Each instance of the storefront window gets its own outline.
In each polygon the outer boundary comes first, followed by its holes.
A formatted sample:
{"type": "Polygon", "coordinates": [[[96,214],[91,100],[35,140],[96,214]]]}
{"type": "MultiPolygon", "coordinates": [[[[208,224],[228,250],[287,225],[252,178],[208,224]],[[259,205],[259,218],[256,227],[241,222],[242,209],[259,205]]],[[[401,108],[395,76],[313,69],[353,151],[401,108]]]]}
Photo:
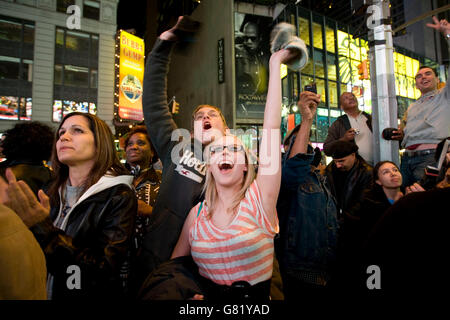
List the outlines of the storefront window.
{"type": "Polygon", "coordinates": [[[75,0],[57,0],[57,11],[63,13],[67,13],[67,7],[75,4],[75,0]]]}
{"type": "Polygon", "coordinates": [[[32,82],[33,72],[33,61],[24,59],[23,61],[22,59],[22,70],[21,79],[25,80],[29,82],[32,82]]]}
{"type": "Polygon", "coordinates": [[[33,59],[34,27],[33,22],[24,20],[0,16],[0,119],[15,120],[30,120],[32,109],[32,87],[31,83],[33,79],[33,59]]]}
{"type": "Polygon", "coordinates": [[[90,110],[96,110],[97,93],[98,83],[98,53],[99,37],[97,35],[58,28],[56,30],[55,66],[54,75],[54,92],[53,121],[60,121],[63,116],[68,112],[76,111],[87,112],[90,110]]]}
{"type": "Polygon", "coordinates": [[[3,56],[0,56],[0,79],[19,79],[20,62],[19,58],[3,56]]]}
{"type": "Polygon", "coordinates": [[[323,52],[318,50],[314,50],[314,54],[315,72],[315,76],[324,78],[325,76],[324,65],[323,52]]]}
{"type": "Polygon", "coordinates": [[[88,34],[70,31],[66,31],[66,48],[84,54],[89,54],[89,49],[90,35],[88,34]]]}
{"type": "Polygon", "coordinates": [[[329,104],[331,108],[337,108],[338,106],[338,98],[337,83],[333,81],[329,81],[328,83],[329,87],[329,104]]]}
{"type": "Polygon", "coordinates": [[[319,106],[326,106],[326,98],[327,96],[325,84],[325,80],[316,78],[317,93],[321,95],[320,100],[319,106]]]}
{"type": "Polygon", "coordinates": [[[60,85],[64,84],[63,83],[62,78],[62,66],[60,65],[55,65],[54,79],[54,83],[60,85]]]}
{"type": "Polygon", "coordinates": [[[69,65],[65,65],[64,68],[64,85],[68,86],[87,87],[88,87],[89,83],[89,70],[88,68],[69,65]]]}
{"type": "Polygon", "coordinates": [[[63,29],[58,29],[57,27],[56,32],[56,46],[60,47],[64,47],[64,33],[65,33],[63,29]]]}
{"type": "Polygon", "coordinates": [[[315,22],[314,21],[312,26],[313,28],[313,43],[314,47],[319,49],[323,49],[323,44],[322,29],[322,25],[318,23],[315,22]]]}
{"type": "Polygon", "coordinates": [[[99,20],[100,12],[100,3],[97,1],[91,1],[85,0],[83,3],[83,16],[86,18],[92,19],[99,20]]]}
{"type": "Polygon", "coordinates": [[[328,26],[326,26],[325,29],[326,45],[326,49],[328,52],[335,53],[335,41],[336,37],[335,34],[335,30],[333,29],[328,26]]]}
{"type": "Polygon", "coordinates": [[[299,27],[300,29],[299,34],[301,39],[304,40],[304,41],[306,45],[310,45],[309,30],[309,19],[299,17],[299,27]]]}
{"type": "Polygon", "coordinates": [[[24,34],[24,42],[27,43],[33,44],[34,42],[34,29],[35,31],[34,25],[32,25],[24,24],[24,30],[23,28],[24,34]]]}
{"type": "Polygon", "coordinates": [[[327,59],[328,77],[331,81],[332,80],[336,81],[337,79],[336,63],[336,59],[335,55],[329,54],[327,54],[327,59]]]}

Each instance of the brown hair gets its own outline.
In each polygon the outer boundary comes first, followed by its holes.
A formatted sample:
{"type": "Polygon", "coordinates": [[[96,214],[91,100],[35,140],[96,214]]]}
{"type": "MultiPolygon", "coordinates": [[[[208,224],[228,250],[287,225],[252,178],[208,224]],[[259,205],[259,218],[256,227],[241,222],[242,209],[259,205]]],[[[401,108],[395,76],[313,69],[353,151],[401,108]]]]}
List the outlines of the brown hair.
{"type": "Polygon", "coordinates": [[[59,191],[60,187],[65,187],[69,176],[69,167],[59,161],[56,148],[56,142],[60,139],[59,130],[67,119],[73,116],[79,115],[84,117],[88,120],[89,128],[93,133],[96,150],[94,164],[89,173],[86,180],[82,185],[82,189],[79,195],[80,196],[103,176],[107,173],[113,176],[125,175],[129,173],[121,163],[115,149],[114,141],[114,137],[111,130],[105,122],[96,116],[88,113],[74,112],[65,116],[63,120],[60,124],[56,132],[52,151],[51,164],[55,174],[55,179],[50,186],[48,191],[52,205],[56,205],[59,199],[59,191]]]}

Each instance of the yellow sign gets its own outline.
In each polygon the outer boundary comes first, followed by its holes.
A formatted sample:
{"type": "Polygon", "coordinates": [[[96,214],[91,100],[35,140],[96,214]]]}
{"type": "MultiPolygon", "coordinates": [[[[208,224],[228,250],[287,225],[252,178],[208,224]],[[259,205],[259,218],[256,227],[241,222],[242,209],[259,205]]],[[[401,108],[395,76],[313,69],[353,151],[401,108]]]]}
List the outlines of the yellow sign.
{"type": "Polygon", "coordinates": [[[118,85],[119,89],[119,116],[123,119],[135,120],[139,121],[143,120],[142,103],[143,82],[144,72],[144,57],[145,53],[144,48],[144,40],[124,31],[120,31],[120,44],[119,81],[118,85]]]}

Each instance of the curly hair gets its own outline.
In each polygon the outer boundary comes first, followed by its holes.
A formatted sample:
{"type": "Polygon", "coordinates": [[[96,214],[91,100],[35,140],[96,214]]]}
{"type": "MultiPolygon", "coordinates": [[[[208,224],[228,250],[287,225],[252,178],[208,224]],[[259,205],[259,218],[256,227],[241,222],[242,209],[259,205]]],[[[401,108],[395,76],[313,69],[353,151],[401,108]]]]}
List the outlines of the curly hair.
{"type": "Polygon", "coordinates": [[[3,154],[9,161],[14,160],[30,160],[34,162],[40,162],[44,160],[47,161],[51,156],[54,137],[54,132],[52,128],[42,123],[35,121],[30,122],[18,123],[13,127],[5,132],[5,137],[1,144],[3,148],[3,154]]]}

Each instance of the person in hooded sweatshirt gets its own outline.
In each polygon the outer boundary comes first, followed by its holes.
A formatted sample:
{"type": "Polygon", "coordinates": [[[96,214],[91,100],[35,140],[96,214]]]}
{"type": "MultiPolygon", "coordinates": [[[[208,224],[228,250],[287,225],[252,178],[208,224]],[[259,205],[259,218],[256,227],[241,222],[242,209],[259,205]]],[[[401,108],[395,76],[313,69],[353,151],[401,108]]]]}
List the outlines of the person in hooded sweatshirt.
{"type": "Polygon", "coordinates": [[[48,190],[48,196],[40,189],[38,193],[39,201],[25,182],[16,180],[11,170],[7,168],[6,175],[9,184],[6,191],[9,199],[7,205],[16,211],[27,227],[31,230],[44,252],[48,269],[47,289],[48,299],[119,299],[124,297],[125,287],[122,267],[128,259],[137,207],[136,197],[132,185],[133,176],[127,175],[127,171],[120,162],[115,149],[112,132],[104,121],[93,115],[84,113],[75,112],[67,115],[60,124],[56,134],[52,157],[52,165],[56,176],[48,190]]]}

